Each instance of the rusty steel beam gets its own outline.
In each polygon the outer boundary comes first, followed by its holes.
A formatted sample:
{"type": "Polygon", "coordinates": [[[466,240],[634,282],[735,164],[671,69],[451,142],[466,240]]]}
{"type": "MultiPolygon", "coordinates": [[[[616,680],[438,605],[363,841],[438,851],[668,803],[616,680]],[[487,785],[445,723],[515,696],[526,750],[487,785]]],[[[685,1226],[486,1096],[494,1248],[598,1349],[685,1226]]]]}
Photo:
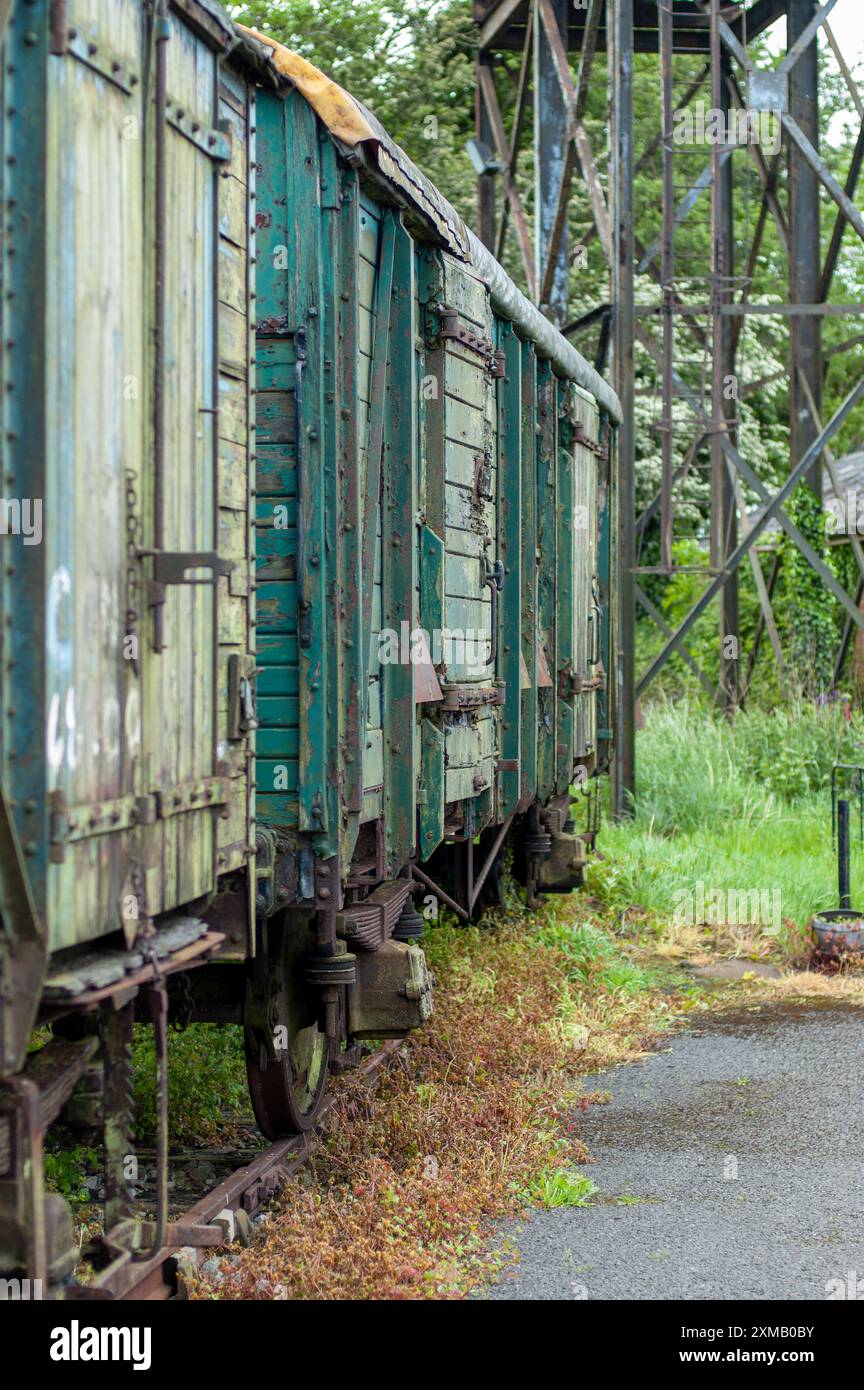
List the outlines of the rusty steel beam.
{"type": "MultiPolygon", "coordinates": [[[[491,250],[495,241],[496,205],[495,173],[479,173],[477,180],[477,228],[480,241],[491,250]]],[[[494,142],[487,103],[484,99],[484,79],[491,81],[491,61],[488,55],[480,54],[477,59],[476,68],[475,103],[475,130],[478,140],[490,147],[494,142]]]]}
{"type": "MultiPolygon", "coordinates": [[[[801,22],[806,19],[806,7],[801,6],[801,20],[796,20],[794,25],[790,24],[790,39],[793,27],[795,31],[794,42],[790,43],[786,53],[775,71],[778,76],[790,73],[810,45],[815,43],[819,29],[827,19],[838,0],[826,0],[820,9],[801,27],[801,22]]],[[[789,8],[790,20],[796,0],[792,0],[789,8]]],[[[808,1],[808,5],[812,10],[812,4],[808,1]]]]}
{"type": "Polygon", "coordinates": [[[504,188],[507,201],[512,210],[513,219],[531,297],[536,298],[533,249],[523,206],[512,172],[513,156],[506,134],[492,74],[490,67],[481,65],[478,69],[479,90],[492,137],[491,141],[504,165],[504,188]]]}
{"type": "Polygon", "coordinates": [[[788,113],[783,113],[782,120],[783,126],[808,164],[861,238],[864,239],[864,218],[832,174],[805,132],[794,117],[788,113]]]}
{"type": "Polygon", "coordinates": [[[590,0],[590,7],[586,18],[576,82],[573,112],[576,121],[582,121],[587,103],[588,89],[596,47],[601,15],[605,8],[605,0],[590,0]]]}
{"type": "MultiPolygon", "coordinates": [[[[720,310],[725,300],[723,288],[725,240],[725,188],[721,181],[720,145],[716,142],[712,145],[710,165],[711,217],[711,419],[710,442],[711,467],[710,478],[710,529],[709,564],[714,571],[722,569],[724,555],[722,491],[725,473],[725,463],[720,438],[726,427],[723,405],[723,374],[724,370],[722,324],[720,310]]],[[[728,111],[728,103],[723,99],[721,57],[719,0],[710,0],[712,101],[712,109],[728,111]]]]}
{"type": "Polygon", "coordinates": [[[556,208],[562,181],[567,175],[571,134],[573,91],[566,51],[563,46],[559,29],[567,24],[568,0],[537,0],[534,10],[534,48],[535,254],[535,279],[539,289],[541,306],[551,319],[559,325],[566,321],[569,277],[566,213],[556,222],[556,208]],[[553,245],[553,233],[557,230],[557,240],[553,245]],[[544,296],[542,286],[549,288],[544,296]]]}
{"type": "MultiPolygon", "coordinates": [[[[779,316],[820,318],[864,315],[864,304],[859,303],[841,304],[829,304],[818,302],[812,304],[796,303],[780,303],[758,304],[743,300],[720,306],[719,312],[722,317],[734,318],[751,316],[764,317],[779,316]]],[[[686,315],[700,315],[713,316],[713,307],[711,303],[693,304],[676,301],[676,310],[682,317],[686,315]]],[[[662,313],[662,304],[639,304],[635,311],[639,318],[650,318],[662,313]]]]}
{"type": "MultiPolygon", "coordinates": [[[[526,113],[528,108],[528,97],[533,39],[533,20],[526,28],[525,42],[521,58],[510,143],[510,160],[508,172],[514,179],[521,145],[526,113]]],[[[510,210],[510,201],[505,199],[502,210],[496,245],[496,259],[502,260],[510,210]]],[[[532,264],[532,281],[534,268],[534,255],[532,246],[531,260],[532,264]]]]}
{"type": "MultiPolygon", "coordinates": [[[[788,56],[795,55],[789,69],[789,110],[783,114],[783,125],[792,138],[788,151],[789,207],[789,300],[794,304],[814,304],[820,297],[820,240],[819,155],[818,52],[815,29],[812,24],[813,0],[789,0],[787,27],[788,56]]],[[[789,393],[790,438],[790,463],[799,460],[815,439],[817,432],[812,412],[801,387],[801,373],[810,384],[817,407],[822,407],[821,324],[818,318],[795,315],[790,320],[789,349],[790,376],[789,393]]],[[[822,496],[822,468],[818,456],[805,481],[817,498],[822,496]]]]}
{"type": "MultiPolygon", "coordinates": [[[[818,298],[825,301],[830,291],[847,221],[845,214],[841,208],[837,214],[829,248],[827,252],[819,284],[818,298]]],[[[852,157],[844,191],[850,200],[854,198],[864,157],[864,120],[862,120],[852,157]]]]}

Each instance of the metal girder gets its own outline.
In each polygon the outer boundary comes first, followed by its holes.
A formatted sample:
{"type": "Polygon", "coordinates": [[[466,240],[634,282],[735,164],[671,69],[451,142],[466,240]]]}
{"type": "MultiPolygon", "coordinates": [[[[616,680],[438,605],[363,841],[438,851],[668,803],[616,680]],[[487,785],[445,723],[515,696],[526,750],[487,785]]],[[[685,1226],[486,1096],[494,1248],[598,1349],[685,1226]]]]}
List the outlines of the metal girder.
{"type": "MultiPolygon", "coordinates": [[[[820,576],[825,584],[843,606],[849,611],[854,608],[851,600],[832,572],[781,507],[777,506],[777,520],[798,549],[820,576]]],[[[720,435],[724,451],[741,476],[763,501],[770,504],[772,500],[763,482],[729,439],[723,431],[720,435]]],[[[676,391],[687,403],[696,415],[706,432],[711,431],[711,424],[708,416],[695,396],[676,372],[673,378],[676,391]]],[[[660,356],[658,347],[643,330],[637,329],[639,339],[659,364],[660,356]]],[[[830,438],[838,426],[832,421],[827,428],[831,431],[830,438]]],[[[856,614],[856,620],[864,624],[864,616],[856,614]]],[[[810,462],[814,461],[822,449],[822,444],[810,462]]]]}
{"type": "Polygon", "coordinates": [[[503,0],[486,19],[482,21],[480,33],[480,48],[494,48],[523,5],[524,0],[503,0]]]}
{"type": "Polygon", "coordinates": [[[864,123],[864,105],[856,83],[841,51],[832,30],[831,26],[826,22],[824,26],[826,35],[856,108],[860,118],[864,123]]]}
{"type": "MultiPolygon", "coordinates": [[[[846,225],[847,219],[843,210],[839,208],[821,276],[819,288],[819,298],[825,301],[830,291],[846,225]]],[[[845,185],[845,193],[851,200],[856,190],[864,157],[864,120],[862,120],[845,185]]]]}
{"type": "MultiPolygon", "coordinates": [[[[525,22],[525,0],[501,0],[500,4],[478,8],[475,4],[475,18],[479,26],[481,49],[512,49],[520,47],[520,31],[525,22]]],[[[703,19],[692,7],[690,0],[673,0],[675,23],[676,51],[705,53],[707,46],[703,19]]],[[[657,0],[634,0],[633,52],[657,52],[657,0]]],[[[785,13],[785,0],[758,0],[746,13],[747,38],[755,38],[785,13]]],[[[571,6],[572,22],[568,24],[567,45],[574,51],[580,47],[585,31],[584,17],[588,8],[581,0],[571,6]]],[[[602,26],[597,45],[599,52],[611,50],[615,43],[607,31],[612,26],[610,22],[602,26]]],[[[731,22],[733,31],[743,32],[743,21],[740,12],[739,17],[731,22]]]]}
{"type": "Polygon", "coordinates": [[[578,159],[587,187],[595,224],[607,261],[611,259],[611,231],[608,211],[588,134],[581,120],[587,98],[587,89],[603,0],[592,0],[586,23],[586,40],[588,47],[582,51],[577,83],[574,88],[566,51],[551,0],[537,0],[540,18],[556,73],[566,114],[566,149],[555,201],[545,261],[540,278],[539,304],[549,303],[560,262],[560,252],[566,234],[569,192],[578,159]]]}
{"type": "MultiPolygon", "coordinates": [[[[794,467],[783,485],[769,502],[749,531],[726,561],[726,572],[714,579],[683,620],[674,636],[650,666],[637,685],[637,695],[641,693],[662,668],[671,653],[679,648],[686,634],[723,587],[729,574],[737,568],[767,524],[775,514],[786,530],[791,524],[784,517],[782,506],[852,410],[864,397],[864,378],[852,390],[814,443],[794,467]]],[[[864,629],[864,615],[846,593],[841,590],[844,606],[852,610],[855,621],[864,629]]],[[[803,535],[798,543],[799,549],[804,550],[803,535]]]]}
{"type": "MultiPolygon", "coordinates": [[[[491,249],[495,235],[496,206],[497,202],[496,176],[493,171],[478,172],[476,185],[477,193],[477,230],[479,238],[486,247],[491,249]]],[[[491,55],[482,53],[477,56],[475,68],[475,138],[485,147],[491,147],[494,141],[490,120],[484,99],[481,78],[483,73],[491,68],[492,60],[491,55]]],[[[505,210],[509,203],[505,200],[505,210]]]]}
{"type": "Polygon", "coordinates": [[[612,272],[614,375],[623,414],[618,443],[619,523],[618,554],[618,629],[620,640],[619,668],[612,685],[616,697],[613,808],[617,816],[631,813],[636,787],[635,746],[635,587],[633,574],[635,546],[634,509],[635,484],[634,391],[634,304],[633,99],[633,0],[618,0],[607,9],[607,20],[611,20],[612,45],[608,65],[613,129],[611,143],[614,218],[612,272]]]}
{"type": "Polygon", "coordinates": [[[662,382],[663,412],[661,422],[661,473],[660,562],[662,567],[672,568],[672,537],[674,514],[672,488],[673,459],[672,380],[674,346],[675,270],[675,225],[673,151],[673,16],[668,0],[662,0],[658,8],[663,140],[662,138],[663,220],[661,240],[662,256],[661,276],[663,349],[662,382]]]}
{"type": "MultiPolygon", "coordinates": [[[[864,315],[864,303],[840,304],[827,304],[823,302],[805,303],[793,302],[783,303],[755,304],[745,300],[722,305],[718,308],[720,316],[734,318],[750,316],[765,317],[779,316],[802,317],[839,317],[864,315]]],[[[714,316],[714,307],[710,302],[684,305],[678,300],[675,307],[680,314],[714,316]]],[[[654,304],[646,305],[640,304],[636,309],[637,317],[650,318],[662,313],[662,305],[654,304]]]]}
{"type": "Polygon", "coordinates": [[[515,227],[531,296],[536,299],[536,285],[534,277],[534,252],[521,198],[512,175],[514,159],[506,134],[491,70],[485,65],[478,68],[479,89],[500,159],[505,164],[504,177],[505,196],[512,211],[515,227]]]}
{"type": "Polygon", "coordinates": [[[567,0],[536,0],[534,16],[535,279],[540,293],[540,304],[551,319],[558,324],[566,321],[569,277],[566,205],[561,209],[561,184],[568,188],[572,159],[573,88],[566,51],[560,35],[559,18],[566,28],[567,0]]]}
{"type": "MultiPolygon", "coordinates": [[[[527,27],[521,60],[510,144],[510,154],[509,173],[512,178],[515,173],[528,105],[527,101],[533,42],[533,0],[531,0],[532,6],[527,27]]],[[[502,260],[510,209],[510,201],[506,199],[502,211],[496,246],[496,259],[502,260]]],[[[532,276],[528,284],[533,283],[533,274],[534,266],[532,245],[531,257],[532,263],[532,276]]]]}
{"type": "Polygon", "coordinates": [[[775,76],[785,75],[789,72],[801,56],[805,50],[816,37],[818,30],[823,24],[836,4],[838,0],[826,0],[791,46],[778,66],[775,70],[775,76]]]}
{"type": "MultiPolygon", "coordinates": [[[[674,634],[673,630],[662,613],[644,591],[640,585],[635,584],[636,600],[667,638],[672,638],[674,634]]],[[[700,682],[713,702],[716,697],[716,688],[698,664],[690,651],[682,645],[679,655],[700,682]]]]}
{"type": "Polygon", "coordinates": [[[782,125],[794,141],[827,190],[861,238],[864,239],[864,217],[857,209],[833,175],[795,119],[788,113],[782,113],[782,125]]]}
{"type": "Polygon", "coordinates": [[[586,19],[577,75],[573,112],[575,119],[581,121],[587,104],[588,86],[596,47],[600,18],[605,8],[605,0],[590,0],[590,6],[586,19]]]}

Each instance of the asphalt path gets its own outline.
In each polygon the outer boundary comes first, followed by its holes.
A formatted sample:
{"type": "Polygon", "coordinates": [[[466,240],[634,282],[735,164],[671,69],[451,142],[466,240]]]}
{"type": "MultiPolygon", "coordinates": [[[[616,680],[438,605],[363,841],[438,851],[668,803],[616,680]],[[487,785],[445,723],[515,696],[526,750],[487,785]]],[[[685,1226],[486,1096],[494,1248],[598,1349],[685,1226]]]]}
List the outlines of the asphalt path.
{"type": "Polygon", "coordinates": [[[578,1132],[594,1161],[583,1169],[599,1187],[591,1205],[540,1212],[501,1233],[521,1252],[516,1272],[480,1295],[489,1299],[543,1300],[800,1299],[817,1301],[864,1296],[864,1010],[819,999],[718,1014],[694,1030],[675,1035],[646,1059],[586,1079],[585,1089],[611,1092],[609,1105],[593,1105],[579,1117],[578,1132]]]}

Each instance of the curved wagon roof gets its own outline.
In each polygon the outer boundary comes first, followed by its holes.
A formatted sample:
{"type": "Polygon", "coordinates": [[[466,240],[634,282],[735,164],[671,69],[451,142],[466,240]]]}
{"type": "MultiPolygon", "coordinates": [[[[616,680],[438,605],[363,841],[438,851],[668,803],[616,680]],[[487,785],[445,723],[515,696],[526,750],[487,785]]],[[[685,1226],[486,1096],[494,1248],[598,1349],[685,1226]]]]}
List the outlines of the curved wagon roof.
{"type": "Polygon", "coordinates": [[[301,56],[261,32],[235,24],[236,49],[244,49],[248,60],[275,83],[288,82],[306,98],[345,156],[355,162],[371,181],[408,210],[451,254],[470,265],[489,290],[494,308],[513,323],[522,336],[533,342],[539,356],[550,360],[558,373],[569,378],[594,396],[602,410],[617,424],[623,419],[619,399],[607,382],[544,315],[521,292],[497,260],[478,239],[443,195],[393,140],[365,106],[301,56]]]}

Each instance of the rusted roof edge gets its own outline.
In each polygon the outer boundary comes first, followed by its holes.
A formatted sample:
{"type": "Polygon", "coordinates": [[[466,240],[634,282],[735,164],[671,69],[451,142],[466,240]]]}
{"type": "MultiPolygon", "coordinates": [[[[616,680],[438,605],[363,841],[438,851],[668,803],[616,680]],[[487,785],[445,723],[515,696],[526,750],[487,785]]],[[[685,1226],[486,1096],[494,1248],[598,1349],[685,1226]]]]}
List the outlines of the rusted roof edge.
{"type": "Polygon", "coordinates": [[[619,399],[609,384],[544,315],[521,292],[494,256],[486,249],[439,190],[388,134],[372,112],[309,62],[276,41],[239,25],[235,26],[248,45],[255,45],[270,76],[276,69],[283,80],[295,86],[314,109],[342,151],[377,183],[381,180],[399,205],[407,204],[420,214],[449,253],[468,263],[489,290],[495,311],[512,322],[521,336],[533,342],[539,357],[550,360],[558,374],[568,377],[595,397],[601,409],[618,425],[623,418],[619,399]]]}

